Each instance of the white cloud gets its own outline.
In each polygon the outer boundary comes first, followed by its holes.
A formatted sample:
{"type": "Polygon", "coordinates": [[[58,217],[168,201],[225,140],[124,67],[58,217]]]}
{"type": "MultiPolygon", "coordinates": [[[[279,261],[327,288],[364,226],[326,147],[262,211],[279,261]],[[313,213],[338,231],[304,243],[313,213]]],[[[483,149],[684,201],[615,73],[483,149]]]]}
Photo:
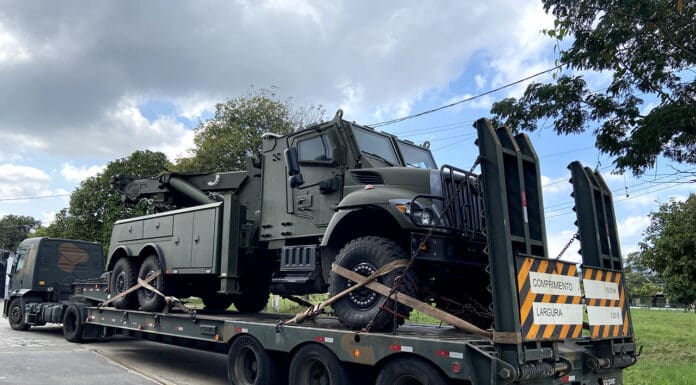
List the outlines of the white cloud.
{"type": "Polygon", "coordinates": [[[45,172],[37,168],[6,163],[0,165],[0,197],[7,199],[39,195],[49,192],[48,189],[50,178],[45,172]]]}
{"type": "Polygon", "coordinates": [[[541,180],[542,190],[544,194],[551,194],[564,193],[568,192],[572,189],[572,185],[568,181],[570,176],[566,176],[552,179],[552,178],[542,175],[541,180]]]}
{"type": "Polygon", "coordinates": [[[619,235],[623,238],[628,238],[641,235],[646,228],[650,225],[650,218],[647,216],[633,216],[622,219],[617,225],[619,235]]]}
{"type": "MultiPolygon", "coordinates": [[[[550,42],[539,34],[548,18],[535,0],[500,0],[485,3],[447,2],[436,7],[416,1],[390,2],[347,2],[291,1],[186,3],[164,8],[155,3],[126,0],[115,4],[71,2],[45,3],[40,9],[28,2],[4,4],[1,35],[15,43],[0,46],[33,53],[23,66],[3,66],[0,75],[0,99],[5,101],[0,107],[0,152],[18,148],[21,155],[35,150],[74,156],[125,155],[134,149],[158,146],[174,153],[184,146],[180,138],[187,133],[174,122],[162,122],[161,128],[171,130],[166,134],[146,122],[136,107],[146,100],[165,100],[173,103],[182,117],[195,120],[223,99],[246,94],[251,84],[257,87],[278,86],[284,96],[293,96],[296,103],[323,104],[330,111],[343,106],[348,119],[365,122],[408,114],[424,96],[447,89],[458,77],[473,77],[478,87],[491,82],[486,71],[468,74],[467,62],[474,57],[505,73],[499,81],[508,81],[547,65],[538,55],[550,42]]],[[[474,107],[489,107],[491,99],[482,99],[474,107]]],[[[475,90],[457,90],[460,96],[475,90]]]]}
{"type": "Polygon", "coordinates": [[[19,62],[24,62],[30,60],[30,55],[27,51],[17,39],[17,38],[5,29],[3,23],[0,21],[0,65],[15,64],[19,62]]]}
{"type": "Polygon", "coordinates": [[[105,169],[105,165],[95,165],[88,167],[84,166],[76,167],[71,164],[65,163],[61,169],[60,174],[68,181],[74,183],[78,183],[89,177],[93,176],[99,173],[105,169]]]}
{"type": "MultiPolygon", "coordinates": [[[[560,230],[547,233],[548,256],[555,259],[566,245],[573,235],[578,230],[560,230]]],[[[563,261],[578,263],[581,261],[581,255],[576,252],[580,249],[579,243],[576,239],[574,242],[559,259],[563,261]]]]}

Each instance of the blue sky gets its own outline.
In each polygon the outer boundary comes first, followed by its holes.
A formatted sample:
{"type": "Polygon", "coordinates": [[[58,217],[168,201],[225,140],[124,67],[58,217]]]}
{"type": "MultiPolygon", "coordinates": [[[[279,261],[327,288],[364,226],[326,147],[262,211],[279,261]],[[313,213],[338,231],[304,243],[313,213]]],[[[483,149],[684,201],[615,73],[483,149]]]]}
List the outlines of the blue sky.
{"type": "MultiPolygon", "coordinates": [[[[384,121],[447,104],[500,86],[554,66],[553,42],[539,32],[552,25],[552,19],[542,11],[540,2],[533,0],[500,0],[484,2],[441,1],[433,4],[414,1],[294,1],[132,1],[113,2],[49,2],[4,1],[0,16],[0,214],[30,215],[49,224],[56,212],[68,204],[68,197],[15,200],[19,198],[69,194],[83,179],[101,171],[107,162],[142,149],[164,151],[173,161],[191,146],[196,122],[211,115],[215,103],[246,94],[250,88],[277,87],[278,94],[298,105],[324,105],[329,119],[338,108],[345,110],[344,118],[365,124],[384,121]]],[[[614,192],[623,251],[634,251],[648,222],[647,214],[672,198],[683,199],[695,190],[693,183],[664,183],[675,180],[673,166],[662,160],[642,178],[612,174],[612,160],[597,153],[591,133],[559,138],[546,128],[530,134],[541,160],[550,254],[555,255],[575,231],[566,165],[576,159],[591,167],[599,166],[614,192]]],[[[468,169],[475,157],[473,120],[487,115],[492,102],[508,96],[519,96],[525,83],[446,110],[381,128],[416,142],[429,140],[437,161],[468,169]]],[[[591,89],[600,89],[608,80],[609,74],[586,74],[591,89]]],[[[577,261],[574,246],[564,258],[577,261]]],[[[534,80],[549,80],[548,74],[534,80]]]]}

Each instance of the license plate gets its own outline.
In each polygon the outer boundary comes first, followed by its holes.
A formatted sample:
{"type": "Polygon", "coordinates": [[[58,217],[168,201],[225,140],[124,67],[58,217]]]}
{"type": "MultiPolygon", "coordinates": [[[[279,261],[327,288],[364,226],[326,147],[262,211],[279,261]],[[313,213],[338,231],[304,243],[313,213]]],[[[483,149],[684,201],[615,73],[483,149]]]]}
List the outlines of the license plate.
{"type": "Polygon", "coordinates": [[[602,379],[602,385],[618,385],[618,383],[615,378],[606,378],[602,379]]]}

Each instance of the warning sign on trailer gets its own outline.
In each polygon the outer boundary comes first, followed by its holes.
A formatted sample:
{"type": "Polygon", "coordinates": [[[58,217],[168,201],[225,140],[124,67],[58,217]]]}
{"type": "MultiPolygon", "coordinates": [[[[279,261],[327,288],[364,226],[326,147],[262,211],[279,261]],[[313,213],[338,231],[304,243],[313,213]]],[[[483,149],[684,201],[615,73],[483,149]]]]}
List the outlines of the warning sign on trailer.
{"type": "Polygon", "coordinates": [[[598,339],[629,336],[631,332],[630,327],[628,306],[621,272],[587,267],[583,267],[583,283],[586,298],[588,321],[590,328],[591,339],[598,339]]]}
{"type": "Polygon", "coordinates": [[[570,263],[546,259],[526,257],[520,257],[517,261],[517,280],[520,304],[520,318],[522,336],[524,340],[555,340],[575,338],[580,337],[582,331],[583,315],[582,294],[580,280],[577,274],[577,265],[570,263]]]}

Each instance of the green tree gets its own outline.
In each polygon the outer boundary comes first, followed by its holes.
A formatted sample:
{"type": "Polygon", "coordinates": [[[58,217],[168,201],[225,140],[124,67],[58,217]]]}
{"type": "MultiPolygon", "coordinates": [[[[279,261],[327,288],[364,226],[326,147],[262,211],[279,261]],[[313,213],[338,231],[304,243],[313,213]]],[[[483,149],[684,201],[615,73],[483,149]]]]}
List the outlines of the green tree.
{"type": "Polygon", "coordinates": [[[265,132],[273,132],[279,134],[285,134],[309,124],[317,122],[323,118],[324,111],[323,106],[293,107],[290,100],[280,100],[273,90],[260,89],[252,92],[246,96],[231,99],[224,103],[216,104],[214,117],[204,122],[200,122],[196,130],[191,157],[177,159],[176,169],[183,172],[211,172],[237,170],[245,168],[247,158],[255,155],[261,148],[261,135],[265,132]]]}
{"type": "Polygon", "coordinates": [[[646,231],[644,240],[641,244],[641,259],[646,266],[656,272],[658,277],[664,282],[665,294],[675,302],[686,303],[692,303],[696,301],[696,264],[693,259],[696,254],[696,235],[694,231],[696,227],[696,195],[692,195],[685,201],[672,201],[662,205],[657,212],[650,213],[651,223],[646,231]]]}
{"type": "Polygon", "coordinates": [[[29,216],[6,215],[0,219],[0,249],[15,251],[20,242],[28,237],[29,237],[31,231],[41,225],[40,222],[29,216]]]}
{"type": "Polygon", "coordinates": [[[638,252],[634,252],[627,255],[624,265],[624,276],[626,284],[630,292],[631,296],[652,297],[663,291],[664,285],[655,272],[645,265],[642,254],[638,252]]]}
{"type": "Polygon", "coordinates": [[[555,16],[554,28],[544,33],[557,40],[559,69],[551,83],[531,83],[520,99],[508,98],[494,104],[491,111],[499,122],[521,130],[532,131],[537,129],[539,121],[552,120],[556,134],[582,133],[591,128],[596,136],[596,147],[602,152],[615,157],[615,164],[618,169],[640,174],[652,166],[660,155],[678,163],[696,164],[696,82],[693,68],[696,61],[696,2],[681,0],[542,0],[545,10],[555,16]],[[611,82],[606,89],[592,91],[579,71],[597,71],[611,74],[611,82]],[[651,110],[645,101],[655,105],[651,110]]]}
{"type": "Polygon", "coordinates": [[[107,165],[104,171],[83,181],[77,189],[70,195],[70,206],[57,214],[53,223],[48,227],[40,229],[38,233],[46,236],[77,239],[100,242],[104,247],[108,246],[113,224],[116,220],[136,215],[146,214],[146,208],[144,204],[140,204],[133,208],[127,207],[122,203],[120,194],[110,188],[110,180],[113,175],[120,174],[126,174],[139,178],[156,176],[172,166],[162,152],[142,151],[136,151],[126,158],[114,160],[107,165]]]}

